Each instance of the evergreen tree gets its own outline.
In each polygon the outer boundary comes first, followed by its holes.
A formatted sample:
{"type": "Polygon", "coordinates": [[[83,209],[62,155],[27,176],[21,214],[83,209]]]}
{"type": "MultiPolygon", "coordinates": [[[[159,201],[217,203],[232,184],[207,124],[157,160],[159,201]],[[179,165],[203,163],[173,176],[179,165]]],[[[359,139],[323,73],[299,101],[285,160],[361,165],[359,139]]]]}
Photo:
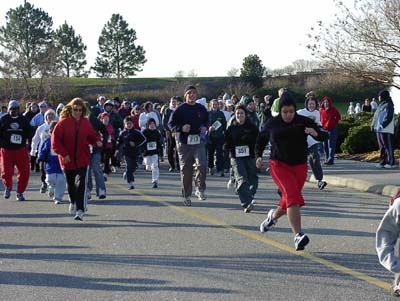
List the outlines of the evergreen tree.
{"type": "Polygon", "coordinates": [[[75,76],[81,76],[85,74],[84,69],[85,65],[87,64],[85,51],[87,48],[85,44],[83,44],[81,36],[75,34],[75,30],[65,22],[65,23],[56,30],[55,35],[55,46],[59,49],[60,53],[59,60],[66,76],[69,77],[71,76],[71,72],[73,72],[75,76]]]}
{"type": "Polygon", "coordinates": [[[7,58],[7,64],[15,76],[21,76],[25,78],[30,78],[43,71],[42,62],[47,59],[47,56],[52,44],[52,27],[53,23],[52,19],[47,13],[40,9],[36,8],[28,2],[14,9],[10,9],[6,15],[6,25],[0,28],[0,44],[4,50],[0,54],[0,58],[7,58]]]}
{"type": "Polygon", "coordinates": [[[141,66],[147,61],[145,58],[145,52],[142,46],[135,46],[136,35],[136,31],[132,29],[129,29],[127,22],[123,20],[122,16],[118,14],[113,14],[110,21],[107,22],[103,29],[98,41],[99,45],[98,55],[95,62],[95,66],[92,68],[99,77],[111,77],[122,78],[136,75],[136,72],[142,71],[141,66]]]}
{"type": "Polygon", "coordinates": [[[250,55],[244,58],[242,68],[239,70],[241,71],[240,76],[245,81],[251,84],[256,88],[258,88],[262,87],[263,83],[263,76],[265,72],[266,68],[263,66],[262,62],[257,55],[253,54],[255,55],[250,55]]]}

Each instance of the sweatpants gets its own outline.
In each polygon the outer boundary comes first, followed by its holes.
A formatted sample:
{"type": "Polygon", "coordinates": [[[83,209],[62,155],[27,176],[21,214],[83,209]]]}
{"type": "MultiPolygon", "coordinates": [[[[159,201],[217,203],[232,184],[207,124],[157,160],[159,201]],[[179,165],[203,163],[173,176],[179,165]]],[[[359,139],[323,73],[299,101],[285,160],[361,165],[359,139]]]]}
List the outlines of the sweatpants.
{"type": "Polygon", "coordinates": [[[246,208],[253,200],[257,190],[258,186],[258,179],[255,158],[231,158],[231,164],[236,183],[236,190],[238,193],[240,201],[241,201],[242,207],[246,208]]]}
{"type": "Polygon", "coordinates": [[[158,182],[159,178],[159,161],[158,163],[159,158],[157,154],[149,156],[147,156],[145,158],[146,162],[146,166],[150,166],[150,168],[152,172],[152,183],[157,182],[158,182]]]}
{"type": "Polygon", "coordinates": [[[277,205],[282,208],[282,210],[286,212],[287,208],[288,208],[294,205],[303,206],[305,205],[304,199],[302,195],[302,191],[307,175],[307,164],[291,165],[275,160],[269,160],[270,172],[272,178],[275,183],[278,187],[282,194],[281,199],[277,205]]]}
{"type": "Polygon", "coordinates": [[[380,164],[383,165],[389,164],[390,165],[395,165],[394,151],[394,147],[393,140],[394,135],[390,133],[377,133],[377,139],[380,151],[380,164]]]}
{"type": "Polygon", "coordinates": [[[308,161],[312,170],[314,176],[317,181],[321,181],[323,178],[323,174],[322,167],[320,161],[319,147],[320,143],[317,143],[308,148],[308,161]]]}
{"type": "Polygon", "coordinates": [[[0,149],[1,155],[1,173],[3,185],[7,188],[12,189],[13,185],[14,165],[17,169],[17,193],[24,193],[27,187],[30,174],[30,169],[28,149],[26,147],[22,147],[18,149],[6,149],[2,148],[0,149]]]}
{"type": "Polygon", "coordinates": [[[87,195],[86,191],[88,175],[88,168],[89,167],[85,166],[80,168],[71,170],[64,170],[65,176],[66,176],[67,186],[69,197],[72,204],[76,204],[77,210],[87,211],[87,195]]]}
{"type": "Polygon", "coordinates": [[[46,182],[48,186],[48,190],[50,191],[54,191],[54,200],[62,201],[66,188],[66,179],[64,174],[62,173],[52,173],[50,174],[46,174],[46,182]]]}
{"type": "Polygon", "coordinates": [[[189,145],[178,142],[177,145],[180,167],[182,190],[182,197],[190,197],[192,193],[193,170],[196,168],[195,181],[195,186],[199,191],[204,192],[206,188],[206,172],[207,166],[206,151],[205,144],[201,143],[196,145],[189,145]]]}
{"type": "Polygon", "coordinates": [[[126,179],[127,183],[135,182],[134,173],[136,171],[137,165],[137,156],[129,156],[125,155],[126,167],[125,171],[126,175],[126,179]]]}

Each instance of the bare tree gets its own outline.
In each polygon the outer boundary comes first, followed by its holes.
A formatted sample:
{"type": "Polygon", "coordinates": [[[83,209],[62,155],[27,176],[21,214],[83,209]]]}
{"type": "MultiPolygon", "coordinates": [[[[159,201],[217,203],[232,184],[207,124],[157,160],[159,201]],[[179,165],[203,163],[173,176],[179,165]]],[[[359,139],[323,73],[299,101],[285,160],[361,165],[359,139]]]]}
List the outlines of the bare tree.
{"type": "Polygon", "coordinates": [[[229,70],[228,69],[227,76],[230,77],[237,77],[239,75],[239,71],[241,71],[237,68],[233,67],[229,70]]]}
{"type": "Polygon", "coordinates": [[[394,83],[393,79],[400,76],[400,0],[354,0],[354,7],[349,7],[339,0],[335,0],[340,13],[336,15],[335,21],[330,24],[326,24],[319,20],[317,27],[311,29],[309,48],[317,58],[326,63],[329,68],[335,69],[343,74],[357,78],[371,80],[388,86],[392,85],[400,88],[399,84],[394,83]]]}

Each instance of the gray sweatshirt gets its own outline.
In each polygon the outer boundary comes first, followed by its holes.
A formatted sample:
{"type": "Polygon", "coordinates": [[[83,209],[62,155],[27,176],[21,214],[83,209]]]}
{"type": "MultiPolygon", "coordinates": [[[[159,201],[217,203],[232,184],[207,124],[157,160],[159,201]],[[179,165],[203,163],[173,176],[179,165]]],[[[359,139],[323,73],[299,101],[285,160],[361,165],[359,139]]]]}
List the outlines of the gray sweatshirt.
{"type": "Polygon", "coordinates": [[[395,256],[395,244],[399,238],[400,232],[400,198],[397,198],[390,207],[385,214],[377,230],[376,237],[376,248],[379,260],[382,265],[388,270],[394,273],[400,273],[400,259],[395,256]]]}

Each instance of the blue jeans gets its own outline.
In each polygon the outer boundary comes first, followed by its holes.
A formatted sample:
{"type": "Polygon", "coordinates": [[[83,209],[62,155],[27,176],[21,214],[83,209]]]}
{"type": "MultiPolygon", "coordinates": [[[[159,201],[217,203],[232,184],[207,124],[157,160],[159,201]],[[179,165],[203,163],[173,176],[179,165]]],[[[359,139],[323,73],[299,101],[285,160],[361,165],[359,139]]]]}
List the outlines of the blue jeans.
{"type": "Polygon", "coordinates": [[[93,187],[92,180],[92,171],[94,176],[96,185],[96,195],[99,195],[99,191],[100,189],[104,191],[106,191],[105,183],[103,174],[101,166],[101,152],[98,150],[94,150],[94,151],[91,156],[91,160],[89,168],[89,169],[88,190],[91,191],[93,187]]]}
{"type": "Polygon", "coordinates": [[[326,141],[324,141],[324,147],[326,159],[326,161],[330,163],[334,163],[334,156],[336,151],[336,147],[337,133],[338,132],[337,128],[335,128],[330,131],[329,132],[329,139],[326,141]]]}

